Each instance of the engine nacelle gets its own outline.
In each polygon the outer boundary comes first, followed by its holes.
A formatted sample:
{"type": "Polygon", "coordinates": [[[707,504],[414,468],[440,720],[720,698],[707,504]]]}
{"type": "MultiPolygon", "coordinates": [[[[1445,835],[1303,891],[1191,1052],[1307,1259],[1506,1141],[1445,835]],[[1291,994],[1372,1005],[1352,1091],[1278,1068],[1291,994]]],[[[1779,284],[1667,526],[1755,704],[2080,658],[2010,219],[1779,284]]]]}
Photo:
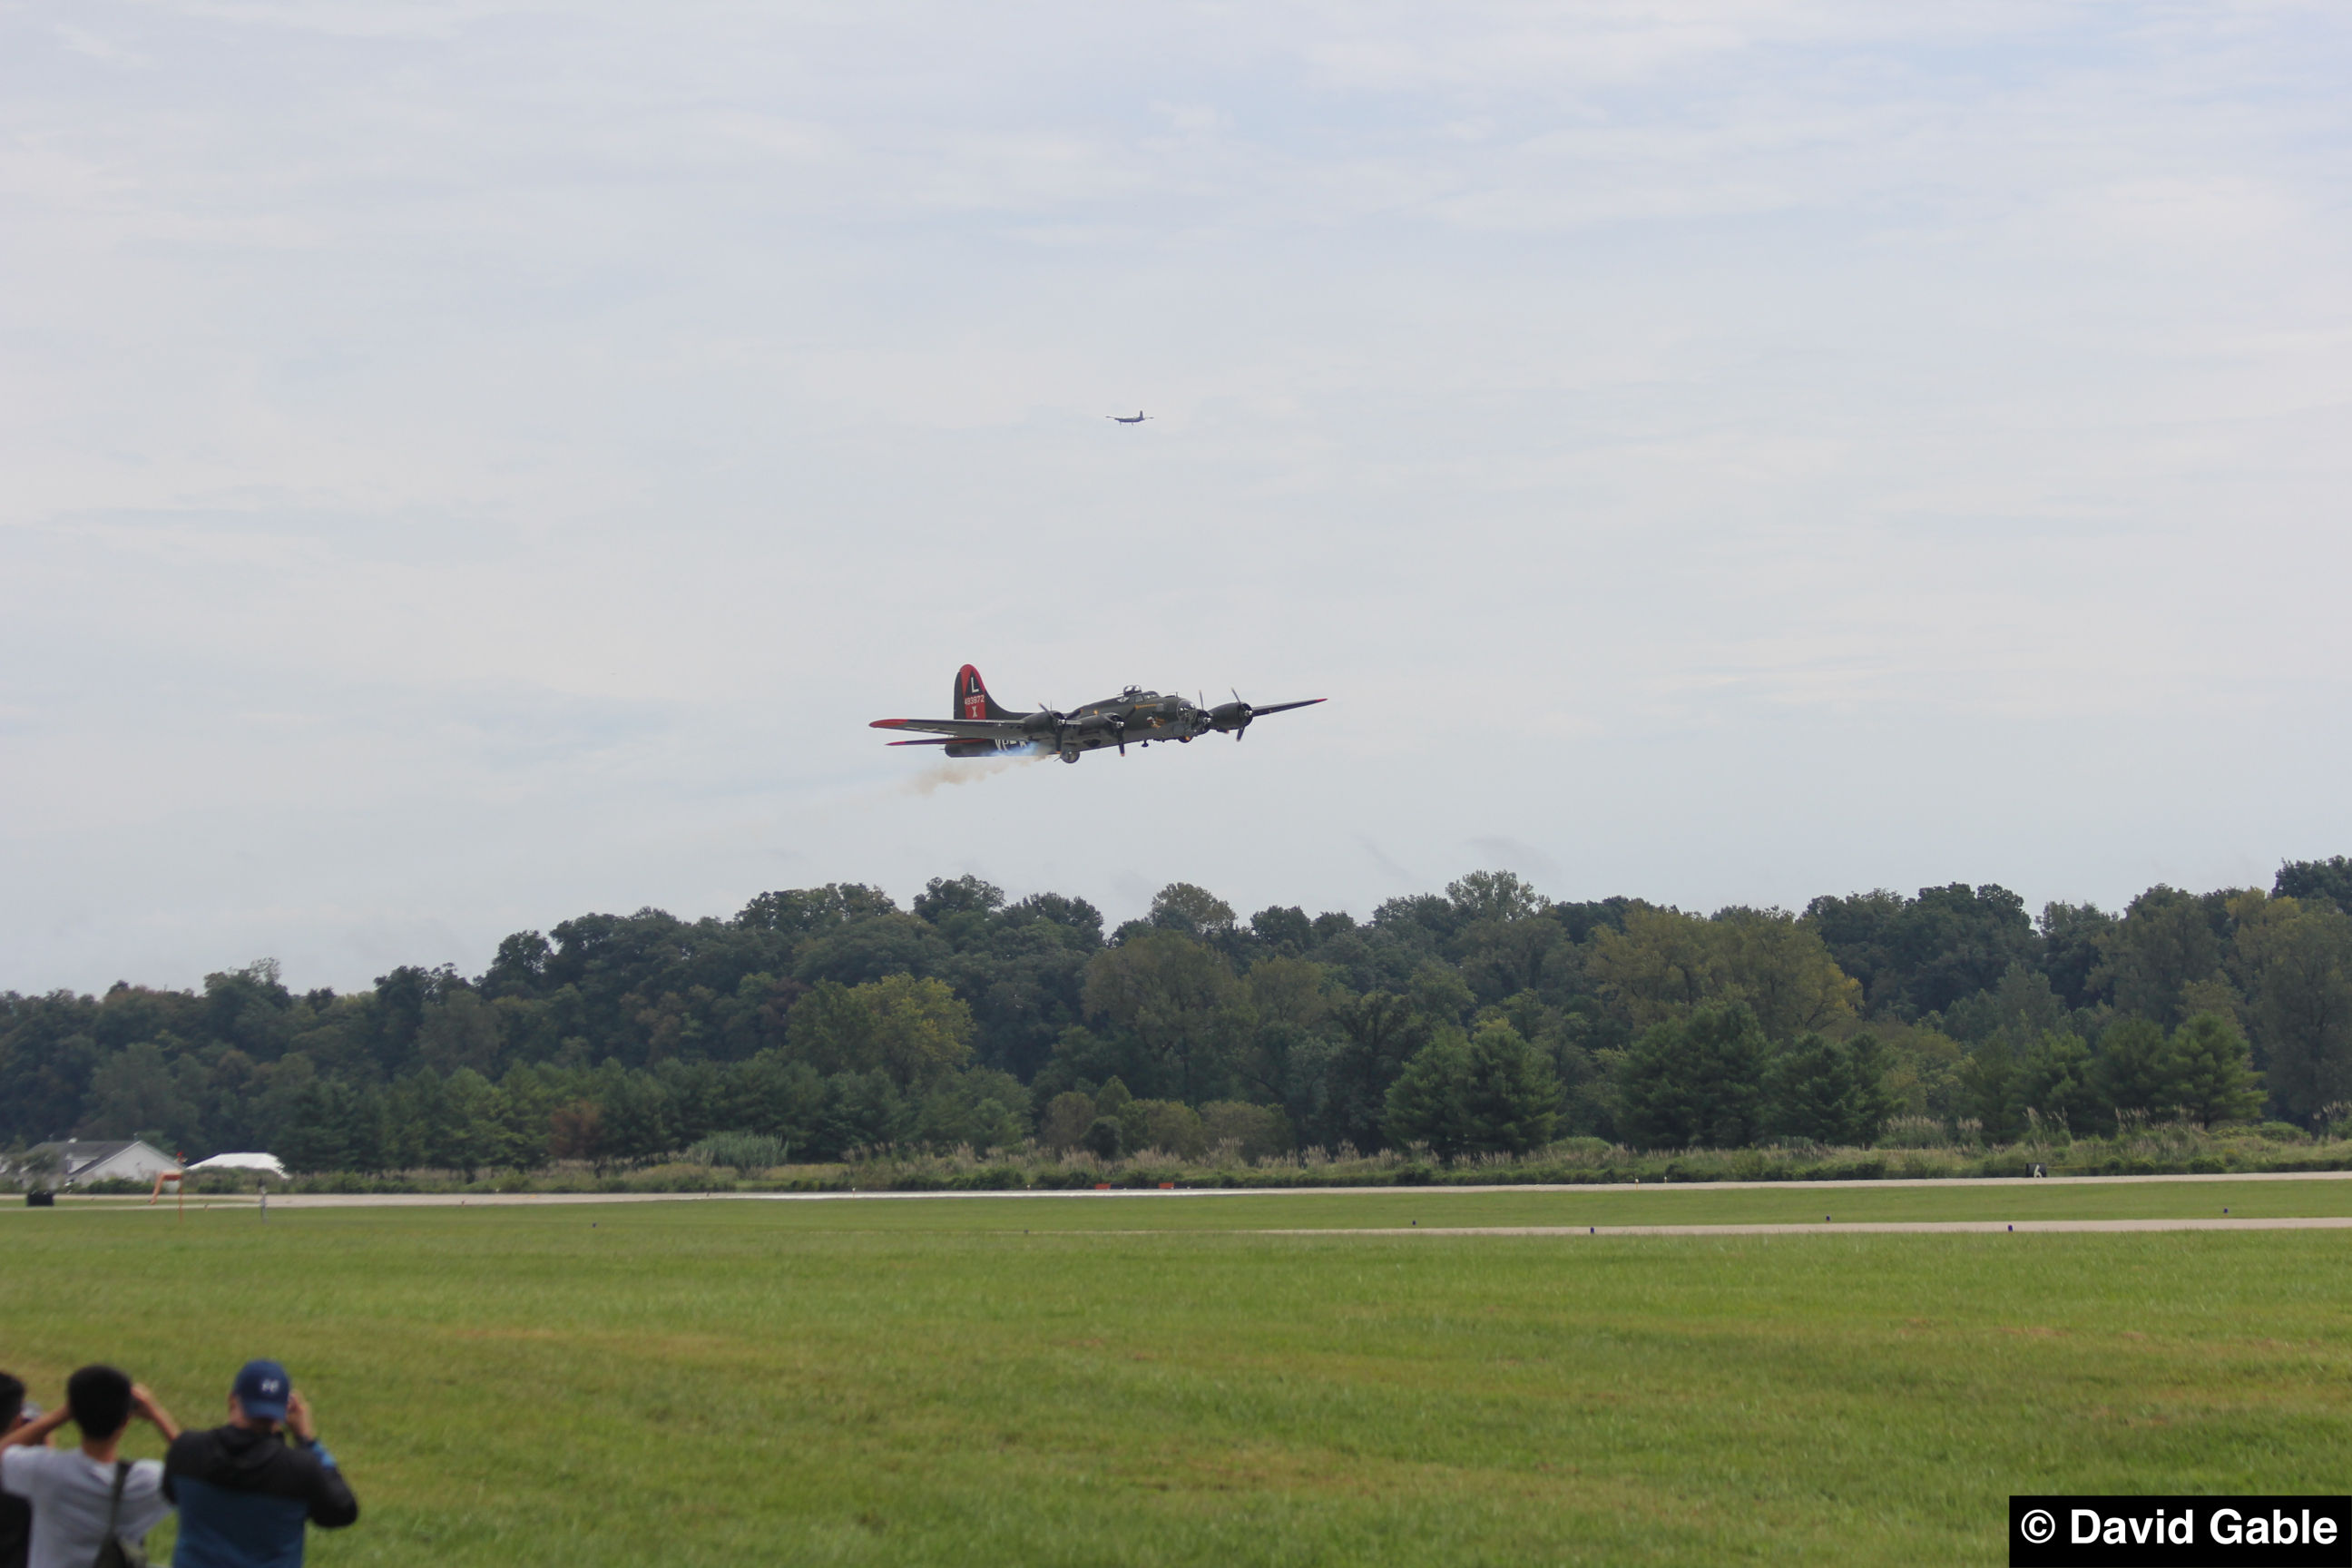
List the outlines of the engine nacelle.
{"type": "Polygon", "coordinates": [[[1218,705],[1208,712],[1209,728],[1220,732],[1236,732],[1246,728],[1255,715],[1249,703],[1240,701],[1218,705]]]}

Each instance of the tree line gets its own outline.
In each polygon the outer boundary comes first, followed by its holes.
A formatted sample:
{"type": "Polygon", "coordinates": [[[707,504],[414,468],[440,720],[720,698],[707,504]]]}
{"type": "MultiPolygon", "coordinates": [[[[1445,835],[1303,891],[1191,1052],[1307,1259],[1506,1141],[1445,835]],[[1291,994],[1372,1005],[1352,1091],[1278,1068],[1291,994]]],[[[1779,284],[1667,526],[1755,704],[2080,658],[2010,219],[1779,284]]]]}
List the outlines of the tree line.
{"type": "Polygon", "coordinates": [[[1275,905],[1244,919],[1209,890],[1178,882],[1114,931],[1085,900],[1047,893],[1013,900],[979,878],[936,879],[907,906],[858,884],[761,893],[731,919],[594,913],[505,939],[483,973],[403,965],[358,992],[292,991],[272,961],[207,976],[201,992],[118,984],[102,995],[0,994],[0,1146],[131,1135],[186,1154],[267,1148],[299,1170],[529,1167],[561,1159],[636,1163],[728,1135],[815,1162],[877,1147],[1085,1148],[1108,1158],[1150,1147],[1190,1155],[1423,1146],[1441,1158],[1520,1152],[1583,1134],[1656,1149],[1792,1141],[1869,1145],[1895,1125],[2005,1142],[2035,1124],[2083,1136],[2139,1119],[2332,1121],[2352,1094],[2352,859],[2285,864],[2268,890],[2147,889],[2118,913],[2062,901],[2031,915],[2018,895],[1990,884],[1819,897],[1801,911],[1734,907],[1702,915],[1630,898],[1556,903],[1508,871],[1473,872],[1439,892],[1389,900],[1367,919],[1275,905]]]}

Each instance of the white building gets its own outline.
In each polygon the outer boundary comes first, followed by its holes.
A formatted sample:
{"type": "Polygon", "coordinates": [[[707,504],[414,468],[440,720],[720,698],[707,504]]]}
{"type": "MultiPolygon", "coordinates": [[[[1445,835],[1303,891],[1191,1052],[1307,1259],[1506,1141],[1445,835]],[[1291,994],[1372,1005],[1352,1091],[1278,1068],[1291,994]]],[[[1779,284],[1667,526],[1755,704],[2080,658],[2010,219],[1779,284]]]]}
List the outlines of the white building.
{"type": "Polygon", "coordinates": [[[92,1142],[72,1141],[39,1145],[30,1152],[35,1156],[54,1152],[58,1160],[56,1184],[60,1187],[87,1185],[99,1181],[125,1180],[149,1185],[159,1173],[180,1172],[179,1163],[139,1140],[125,1142],[92,1142]]]}

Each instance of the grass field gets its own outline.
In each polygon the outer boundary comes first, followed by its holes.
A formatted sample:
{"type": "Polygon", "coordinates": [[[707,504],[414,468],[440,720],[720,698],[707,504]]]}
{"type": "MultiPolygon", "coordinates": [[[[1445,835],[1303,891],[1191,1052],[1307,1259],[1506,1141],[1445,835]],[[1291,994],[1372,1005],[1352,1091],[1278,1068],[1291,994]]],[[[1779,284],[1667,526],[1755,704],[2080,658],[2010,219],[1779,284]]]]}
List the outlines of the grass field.
{"type": "Polygon", "coordinates": [[[49,1400],[70,1366],[103,1356],[145,1378],[185,1421],[210,1420],[245,1356],[279,1354],[310,1393],[365,1509],[355,1530],[313,1540],[316,1563],[1141,1563],[1998,1562],[2011,1490],[2339,1490],[2352,1458],[2352,1237],[2343,1233],[1643,1237],[1273,1236],[1264,1230],[1359,1226],[2130,1217],[2352,1214],[2352,1181],[2006,1187],[995,1199],[330,1210],[212,1208],[0,1211],[0,1360],[49,1400]]]}

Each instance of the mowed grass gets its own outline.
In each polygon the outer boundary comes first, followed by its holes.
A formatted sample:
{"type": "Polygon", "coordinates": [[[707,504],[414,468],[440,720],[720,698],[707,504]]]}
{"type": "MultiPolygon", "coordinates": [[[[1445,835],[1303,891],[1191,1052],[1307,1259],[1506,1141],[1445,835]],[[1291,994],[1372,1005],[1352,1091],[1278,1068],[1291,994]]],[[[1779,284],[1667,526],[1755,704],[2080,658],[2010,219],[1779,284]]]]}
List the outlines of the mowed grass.
{"type": "Polygon", "coordinates": [[[1287,1227],[1945,1218],[2344,1212],[2337,1182],[2027,1188],[974,1200],[318,1210],[61,1211],[0,1213],[0,1360],[48,1400],[73,1364],[111,1358],[151,1383],[184,1420],[214,1420],[233,1370],[248,1354],[281,1355],[312,1395],[366,1511],[353,1531],[313,1539],[316,1563],[1408,1563],[2000,1561],[2011,1491],[2337,1491],[2352,1458],[2352,1235],[2319,1232],[1609,1238],[1263,1235],[1287,1227]]]}

